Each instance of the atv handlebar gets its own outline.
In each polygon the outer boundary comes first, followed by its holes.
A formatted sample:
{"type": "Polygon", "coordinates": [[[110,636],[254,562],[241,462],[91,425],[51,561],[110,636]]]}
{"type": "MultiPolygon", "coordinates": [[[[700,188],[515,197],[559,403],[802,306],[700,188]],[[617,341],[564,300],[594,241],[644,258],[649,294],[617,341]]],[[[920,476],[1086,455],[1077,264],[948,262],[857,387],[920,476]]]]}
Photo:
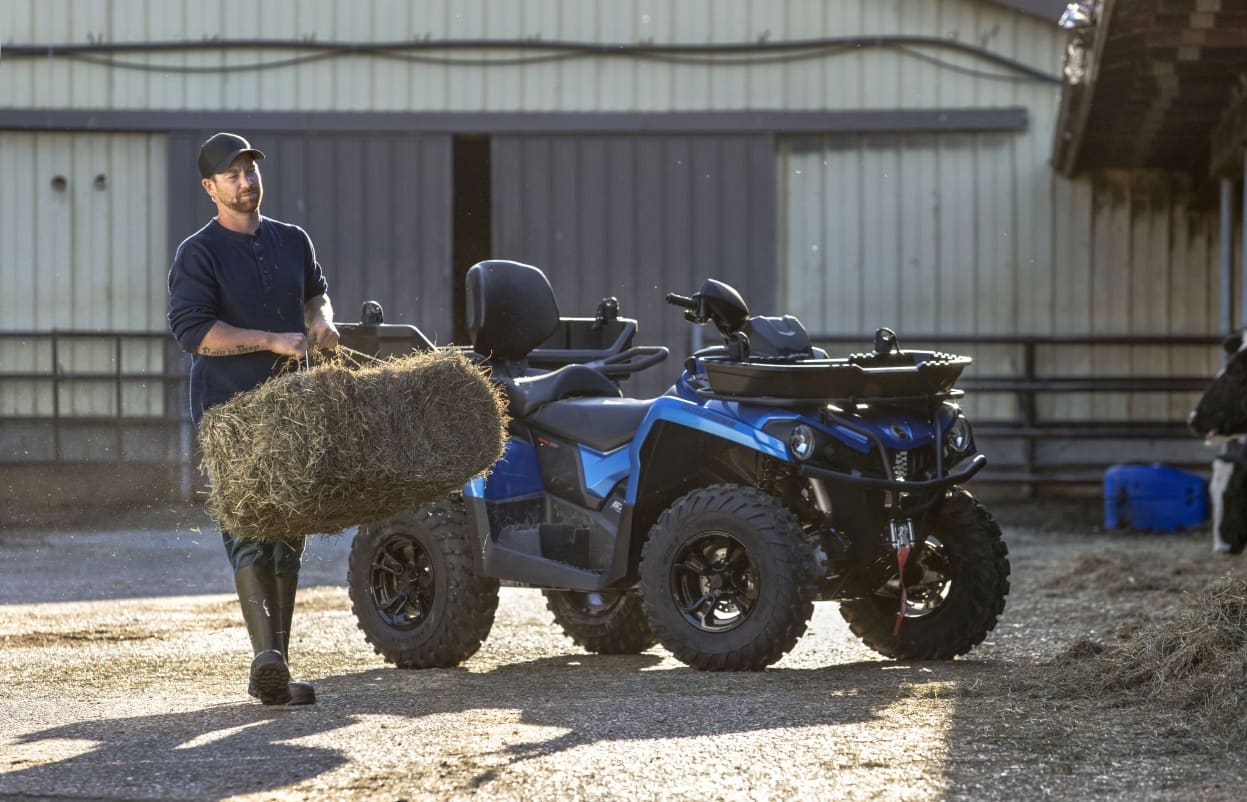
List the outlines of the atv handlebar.
{"type": "Polygon", "coordinates": [[[597,360],[585,363],[589,367],[596,369],[605,375],[612,378],[622,378],[662,362],[667,358],[669,351],[665,346],[636,346],[619,353],[597,360]]]}
{"type": "Polygon", "coordinates": [[[699,305],[698,301],[690,297],[684,296],[674,293],[667,293],[665,299],[667,303],[679,307],[689,310],[697,311],[699,305]]]}

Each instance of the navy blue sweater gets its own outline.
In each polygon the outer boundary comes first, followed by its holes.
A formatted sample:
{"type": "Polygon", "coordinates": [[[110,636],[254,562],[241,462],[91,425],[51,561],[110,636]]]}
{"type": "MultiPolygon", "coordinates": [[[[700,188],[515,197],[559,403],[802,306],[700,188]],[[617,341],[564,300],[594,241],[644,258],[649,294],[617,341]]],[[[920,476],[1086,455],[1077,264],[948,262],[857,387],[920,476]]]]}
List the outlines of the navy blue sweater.
{"type": "Polygon", "coordinates": [[[203,356],[195,353],[209,329],[218,320],[235,327],[275,332],[305,332],[304,303],[329,290],[308,235],[300,227],[261,216],[260,226],[254,235],[229,231],[214,219],[179,245],[168,277],[170,330],[184,351],[194,354],[190,376],[190,413],[196,425],[205,410],[271,378],[287,359],[270,351],[224,356],[203,356]]]}

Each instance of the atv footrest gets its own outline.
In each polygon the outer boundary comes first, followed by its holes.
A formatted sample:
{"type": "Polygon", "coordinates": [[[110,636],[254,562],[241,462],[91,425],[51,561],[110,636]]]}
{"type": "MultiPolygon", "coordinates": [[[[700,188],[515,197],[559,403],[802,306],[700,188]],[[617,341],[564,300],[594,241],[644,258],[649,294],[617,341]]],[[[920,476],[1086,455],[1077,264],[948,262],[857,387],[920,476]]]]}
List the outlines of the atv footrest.
{"type": "MultiPolygon", "coordinates": [[[[543,587],[551,587],[581,590],[602,590],[610,583],[604,571],[581,567],[566,561],[567,551],[558,553],[558,546],[543,551],[541,530],[550,527],[577,531],[572,526],[544,525],[539,527],[508,527],[497,540],[487,544],[482,557],[482,573],[487,576],[543,587]]],[[[579,530],[585,535],[571,535],[571,542],[562,548],[582,548],[588,552],[588,530],[579,530]],[[583,541],[584,546],[578,546],[577,541],[583,541]]]]}

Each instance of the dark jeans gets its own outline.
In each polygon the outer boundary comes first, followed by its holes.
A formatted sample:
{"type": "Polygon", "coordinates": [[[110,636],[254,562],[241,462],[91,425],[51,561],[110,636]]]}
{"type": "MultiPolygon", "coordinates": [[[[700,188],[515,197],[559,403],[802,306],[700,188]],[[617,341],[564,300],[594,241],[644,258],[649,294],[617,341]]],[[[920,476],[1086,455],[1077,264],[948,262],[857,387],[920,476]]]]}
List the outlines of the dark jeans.
{"type": "Polygon", "coordinates": [[[306,538],[300,537],[285,541],[269,542],[235,538],[225,530],[221,530],[225,549],[234,571],[253,565],[268,565],[272,567],[276,576],[298,577],[306,538]]]}

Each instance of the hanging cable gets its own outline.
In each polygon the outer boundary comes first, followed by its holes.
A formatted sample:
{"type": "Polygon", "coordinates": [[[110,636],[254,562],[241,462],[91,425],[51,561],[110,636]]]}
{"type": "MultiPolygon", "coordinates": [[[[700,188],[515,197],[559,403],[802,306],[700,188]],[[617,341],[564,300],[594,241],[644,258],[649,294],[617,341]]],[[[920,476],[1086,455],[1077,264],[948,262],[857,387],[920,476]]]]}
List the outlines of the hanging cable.
{"type": "Polygon", "coordinates": [[[704,44],[655,43],[609,44],[532,39],[416,40],[360,43],[318,42],[314,40],[218,39],[171,41],[45,45],[6,45],[4,52],[7,59],[61,57],[117,69],[183,74],[230,73],[286,68],[328,59],[365,56],[453,67],[516,67],[587,58],[624,58],[706,66],[743,66],[787,63],[887,48],[942,69],[989,80],[1026,81],[1061,84],[1061,78],[976,45],[939,37],[894,35],[704,44]],[[284,50],[311,51],[293,57],[236,64],[202,65],[140,63],[112,57],[116,54],[224,53],[240,51],[284,50]],[[949,61],[915,48],[958,53],[1003,68],[1005,72],[987,71],[949,61]],[[465,56],[444,55],[465,52],[521,51],[525,55],[465,56]]]}

